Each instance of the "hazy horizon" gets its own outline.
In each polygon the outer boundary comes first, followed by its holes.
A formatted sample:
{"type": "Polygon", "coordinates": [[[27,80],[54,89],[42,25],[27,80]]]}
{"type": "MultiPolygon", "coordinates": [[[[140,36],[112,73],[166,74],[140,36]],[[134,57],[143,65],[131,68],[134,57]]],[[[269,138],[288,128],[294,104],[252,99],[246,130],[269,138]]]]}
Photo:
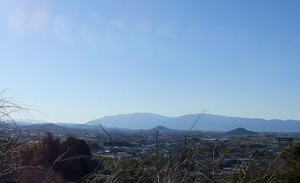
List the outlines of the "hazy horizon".
{"type": "MultiPolygon", "coordinates": [[[[239,1],[233,0],[200,1],[196,0],[187,1],[171,0],[160,1],[136,0],[88,1],[76,0],[70,1],[48,0],[8,1],[0,0],[0,33],[1,37],[0,48],[0,90],[8,88],[7,96],[13,98],[20,104],[32,109],[32,118],[42,120],[81,123],[105,116],[117,114],[126,114],[144,111],[167,116],[179,116],[185,114],[198,113],[205,110],[209,113],[227,116],[270,119],[289,119],[300,120],[300,74],[299,70],[300,66],[300,21],[300,1],[294,0],[239,1]]],[[[22,114],[18,118],[31,118],[22,114]]]]}
{"type": "Polygon", "coordinates": [[[53,123],[69,123],[80,124],[84,124],[91,121],[101,119],[106,117],[123,116],[131,115],[136,114],[143,114],[158,115],[164,117],[176,118],[188,115],[204,114],[203,117],[205,117],[205,115],[222,116],[222,117],[237,118],[254,119],[273,120],[290,121],[288,120],[296,121],[300,121],[300,120],[288,118],[286,119],[272,118],[268,118],[250,117],[234,116],[224,115],[209,113],[190,113],[173,116],[165,115],[156,113],[142,112],[134,112],[132,113],[125,113],[113,114],[102,116],[100,116],[96,118],[92,118],[86,121],[80,121],[82,122],[74,121],[53,121],[45,119],[27,118],[21,118],[19,119],[15,118],[14,120],[22,122],[22,121],[24,122],[29,121],[27,122],[32,122],[36,121],[38,123],[42,123],[46,122],[53,123]]]}

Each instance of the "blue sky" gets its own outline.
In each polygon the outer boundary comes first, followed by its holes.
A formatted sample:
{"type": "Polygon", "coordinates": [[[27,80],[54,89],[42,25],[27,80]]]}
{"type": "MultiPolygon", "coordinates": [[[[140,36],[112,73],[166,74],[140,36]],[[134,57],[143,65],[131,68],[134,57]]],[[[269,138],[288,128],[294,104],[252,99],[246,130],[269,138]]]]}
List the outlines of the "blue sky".
{"type": "Polygon", "coordinates": [[[196,113],[206,110],[210,113],[230,116],[289,119],[300,119],[300,71],[300,1],[264,0],[241,1],[237,0],[192,0],[188,1],[170,0],[126,0],[96,1],[74,0],[70,1],[52,0],[9,0],[0,0],[0,88],[11,90],[7,94],[22,104],[41,112],[32,112],[33,118],[51,121],[74,122],[85,122],[101,116],[137,112],[149,112],[172,116],[177,116],[189,113],[196,113]]]}

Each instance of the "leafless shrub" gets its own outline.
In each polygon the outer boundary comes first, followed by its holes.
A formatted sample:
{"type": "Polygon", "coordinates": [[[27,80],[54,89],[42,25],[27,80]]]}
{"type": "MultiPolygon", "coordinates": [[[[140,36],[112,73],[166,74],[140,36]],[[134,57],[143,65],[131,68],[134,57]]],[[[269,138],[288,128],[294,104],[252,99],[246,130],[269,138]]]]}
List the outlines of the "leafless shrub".
{"type": "Polygon", "coordinates": [[[43,167],[37,166],[33,164],[25,164],[20,156],[19,152],[21,148],[22,148],[24,144],[19,142],[21,131],[20,129],[13,119],[13,115],[20,113],[23,113],[27,111],[27,109],[19,105],[11,98],[5,96],[7,90],[2,90],[0,93],[0,153],[0,182],[29,182],[29,180],[24,178],[28,176],[27,172],[28,173],[32,174],[35,172],[43,171],[43,167]]]}

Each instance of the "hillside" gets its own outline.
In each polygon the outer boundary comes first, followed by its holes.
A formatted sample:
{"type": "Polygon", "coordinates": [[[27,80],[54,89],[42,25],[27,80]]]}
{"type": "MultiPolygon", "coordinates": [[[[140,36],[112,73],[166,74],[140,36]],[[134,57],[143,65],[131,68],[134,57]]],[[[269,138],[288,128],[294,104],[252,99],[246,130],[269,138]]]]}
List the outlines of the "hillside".
{"type": "Polygon", "coordinates": [[[86,123],[86,125],[99,126],[99,123],[104,126],[107,127],[130,128],[128,129],[150,129],[160,125],[161,125],[172,118],[150,113],[134,113],[132,114],[122,114],[111,116],[107,116],[100,119],[94,120],[86,123]]]}
{"type": "Polygon", "coordinates": [[[248,135],[255,135],[259,134],[256,132],[252,132],[254,131],[247,130],[243,128],[237,128],[235,129],[234,129],[230,131],[223,133],[226,135],[241,135],[239,136],[248,135]]]}
{"type": "Polygon", "coordinates": [[[175,131],[175,130],[162,126],[158,126],[150,130],[159,131],[161,133],[171,133],[175,131]]]}
{"type": "Polygon", "coordinates": [[[45,123],[43,124],[34,124],[25,126],[25,128],[35,129],[45,131],[59,131],[66,130],[66,128],[56,124],[49,123],[45,123]]]}

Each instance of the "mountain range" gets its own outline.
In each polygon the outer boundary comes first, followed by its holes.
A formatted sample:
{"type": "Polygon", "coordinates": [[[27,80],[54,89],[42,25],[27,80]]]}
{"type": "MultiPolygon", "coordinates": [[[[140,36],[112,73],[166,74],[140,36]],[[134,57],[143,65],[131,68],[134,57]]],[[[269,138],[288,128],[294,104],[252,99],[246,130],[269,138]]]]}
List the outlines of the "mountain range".
{"type": "MultiPolygon", "coordinates": [[[[107,128],[130,129],[136,130],[137,129],[151,129],[155,128],[159,126],[174,130],[189,130],[193,126],[194,122],[198,119],[201,114],[190,114],[177,117],[169,117],[156,114],[148,113],[133,113],[131,114],[123,114],[108,116],[95,120],[90,121],[83,124],[73,123],[55,123],[58,125],[63,127],[72,128],[76,128],[85,129],[99,127],[100,124],[107,128]]],[[[300,121],[296,120],[283,120],[275,119],[269,120],[256,118],[252,118],[230,117],[218,115],[209,114],[205,114],[197,121],[193,129],[193,130],[206,131],[224,132],[229,131],[233,129],[240,128],[244,128],[252,131],[259,132],[300,132],[300,121]]],[[[30,121],[23,120],[20,125],[29,124],[34,124],[30,121]]]]}
{"type": "MultiPolygon", "coordinates": [[[[210,114],[206,114],[198,121],[193,129],[203,131],[229,131],[236,128],[245,128],[252,131],[261,132],[300,132],[300,121],[294,120],[282,120],[276,119],[268,120],[256,118],[252,118],[230,117],[210,114]]],[[[94,126],[100,124],[106,127],[114,127],[132,129],[149,129],[153,128],[157,126],[162,126],[166,127],[170,129],[181,130],[189,130],[197,119],[202,114],[190,114],[177,117],[172,117],[162,116],[157,114],[147,113],[134,113],[132,114],[123,114],[111,116],[107,116],[99,119],[91,121],[86,123],[86,125],[94,126]]]]}

